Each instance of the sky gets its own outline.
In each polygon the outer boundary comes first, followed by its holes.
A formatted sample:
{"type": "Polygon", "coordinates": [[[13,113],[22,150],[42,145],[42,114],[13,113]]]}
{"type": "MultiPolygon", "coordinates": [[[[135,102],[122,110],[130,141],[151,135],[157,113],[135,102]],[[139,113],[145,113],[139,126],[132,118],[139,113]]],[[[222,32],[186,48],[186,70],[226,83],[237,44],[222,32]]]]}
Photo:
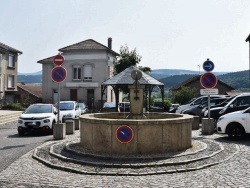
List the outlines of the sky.
{"type": "Polygon", "coordinates": [[[139,65],[150,67],[152,70],[157,69],[178,69],[193,70],[197,71],[201,69],[203,64],[208,58],[215,64],[214,72],[235,72],[249,69],[249,43],[245,41],[250,33],[250,0],[0,0],[1,9],[0,14],[0,42],[8,45],[23,52],[19,57],[18,72],[23,73],[33,73],[42,70],[42,66],[37,61],[56,55],[59,49],[88,39],[92,39],[102,44],[107,46],[108,37],[112,37],[112,49],[119,53],[121,46],[127,45],[130,51],[135,49],[142,58],[139,65]]]}

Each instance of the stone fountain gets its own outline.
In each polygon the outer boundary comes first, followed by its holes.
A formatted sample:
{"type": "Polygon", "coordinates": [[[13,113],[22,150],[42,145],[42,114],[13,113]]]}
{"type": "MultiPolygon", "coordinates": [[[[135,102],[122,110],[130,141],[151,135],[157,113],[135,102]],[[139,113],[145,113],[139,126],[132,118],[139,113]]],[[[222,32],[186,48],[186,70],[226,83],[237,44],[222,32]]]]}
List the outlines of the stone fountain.
{"type": "Polygon", "coordinates": [[[80,146],[86,149],[96,152],[100,152],[114,154],[157,154],[184,150],[191,147],[192,143],[192,125],[193,117],[188,115],[164,113],[151,113],[143,114],[143,85],[140,85],[139,80],[141,76],[141,72],[137,70],[131,73],[131,77],[135,80],[134,84],[129,86],[130,90],[130,113],[122,113],[118,112],[110,113],[101,113],[87,114],[80,116],[80,120],[81,124],[80,129],[80,146]],[[126,115],[124,119],[124,114],[126,115]]]}

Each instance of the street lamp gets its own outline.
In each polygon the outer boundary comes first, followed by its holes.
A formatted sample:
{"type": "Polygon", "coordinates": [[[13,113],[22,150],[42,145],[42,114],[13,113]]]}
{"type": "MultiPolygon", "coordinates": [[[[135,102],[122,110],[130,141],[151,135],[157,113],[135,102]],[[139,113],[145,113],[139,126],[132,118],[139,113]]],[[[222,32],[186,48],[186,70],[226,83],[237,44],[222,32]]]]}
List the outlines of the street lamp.
{"type": "Polygon", "coordinates": [[[246,42],[249,42],[249,92],[250,90],[250,33],[246,40],[246,42]]]}

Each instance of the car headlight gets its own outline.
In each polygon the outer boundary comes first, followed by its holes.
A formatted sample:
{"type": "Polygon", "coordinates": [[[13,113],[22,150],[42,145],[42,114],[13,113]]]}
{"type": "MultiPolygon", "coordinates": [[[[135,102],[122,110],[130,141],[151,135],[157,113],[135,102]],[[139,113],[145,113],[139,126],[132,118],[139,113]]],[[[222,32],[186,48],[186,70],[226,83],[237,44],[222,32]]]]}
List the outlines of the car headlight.
{"type": "Polygon", "coordinates": [[[18,119],[18,123],[21,124],[23,123],[23,120],[22,119],[18,119]]]}
{"type": "Polygon", "coordinates": [[[49,123],[50,121],[50,119],[46,119],[42,121],[45,123],[49,123]]]}
{"type": "Polygon", "coordinates": [[[204,117],[206,117],[208,115],[208,111],[207,109],[204,113],[204,117]]]}
{"type": "Polygon", "coordinates": [[[219,114],[223,114],[226,110],[226,108],[223,108],[219,113],[219,114]]]}
{"type": "Polygon", "coordinates": [[[220,117],[217,121],[217,123],[222,120],[224,119],[224,117],[220,117]]]}

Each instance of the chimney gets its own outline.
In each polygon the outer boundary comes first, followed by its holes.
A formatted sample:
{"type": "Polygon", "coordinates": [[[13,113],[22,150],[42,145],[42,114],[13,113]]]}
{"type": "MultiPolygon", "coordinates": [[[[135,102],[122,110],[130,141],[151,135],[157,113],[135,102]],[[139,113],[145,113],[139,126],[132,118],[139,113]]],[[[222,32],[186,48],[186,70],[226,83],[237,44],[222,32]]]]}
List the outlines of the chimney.
{"type": "Polygon", "coordinates": [[[112,49],[112,38],[110,36],[108,39],[108,48],[112,49]]]}

